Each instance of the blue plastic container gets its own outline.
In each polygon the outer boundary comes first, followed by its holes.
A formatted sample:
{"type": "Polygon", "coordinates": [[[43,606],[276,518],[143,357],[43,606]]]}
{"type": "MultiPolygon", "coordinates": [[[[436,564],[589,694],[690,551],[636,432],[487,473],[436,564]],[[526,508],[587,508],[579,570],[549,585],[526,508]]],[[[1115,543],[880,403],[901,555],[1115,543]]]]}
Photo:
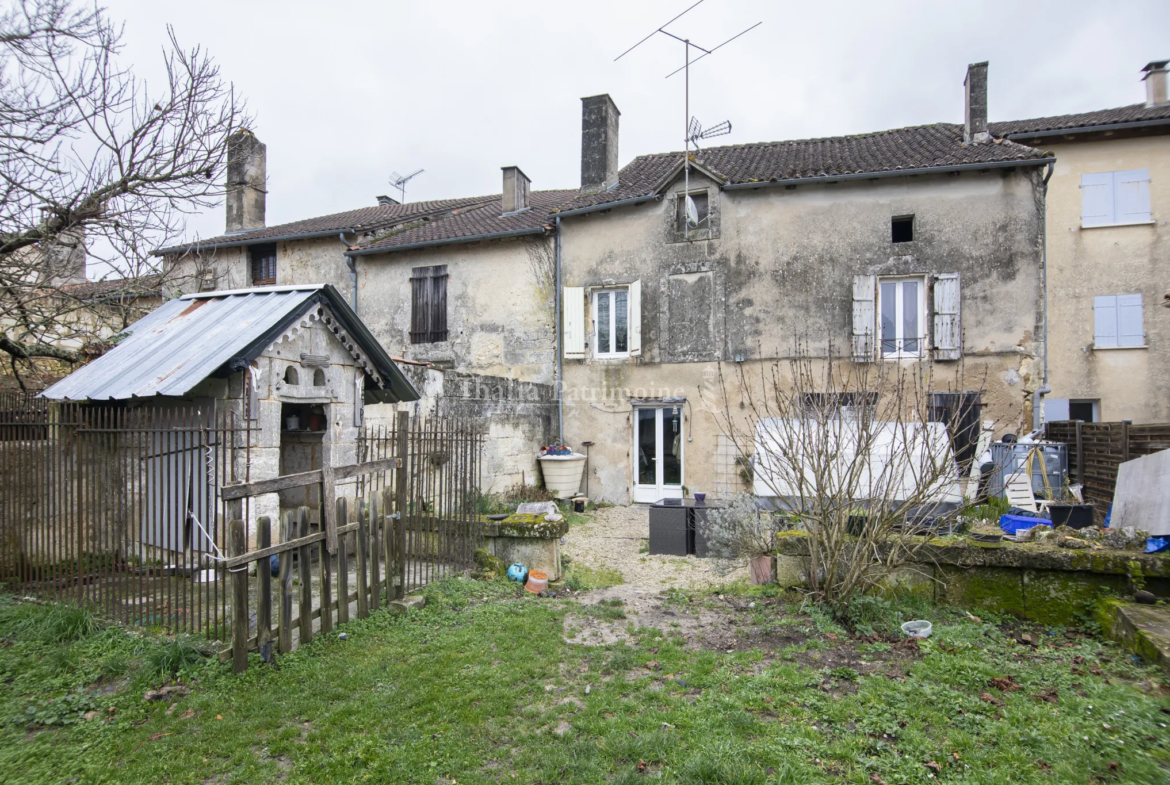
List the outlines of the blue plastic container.
{"type": "Polygon", "coordinates": [[[507,569],[506,576],[510,579],[522,583],[526,583],[528,576],[528,569],[523,565],[518,563],[514,563],[507,569]]]}
{"type": "Polygon", "coordinates": [[[1027,516],[1021,516],[1006,514],[1001,515],[999,524],[1001,529],[1006,533],[1013,536],[1021,532],[1039,525],[1052,525],[1051,519],[1027,516]]]}

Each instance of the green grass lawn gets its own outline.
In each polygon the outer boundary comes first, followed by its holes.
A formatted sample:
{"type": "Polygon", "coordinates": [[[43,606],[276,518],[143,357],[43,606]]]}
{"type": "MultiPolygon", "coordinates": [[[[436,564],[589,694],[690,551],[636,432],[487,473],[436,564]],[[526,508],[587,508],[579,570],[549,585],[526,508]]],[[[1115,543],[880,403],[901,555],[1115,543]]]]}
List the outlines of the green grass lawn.
{"type": "MultiPolygon", "coordinates": [[[[0,600],[0,777],[4,782],[349,783],[829,783],[1165,783],[1170,781],[1170,703],[1157,675],[1111,645],[1054,630],[1037,649],[1014,643],[1008,625],[934,608],[935,636],[891,670],[860,675],[861,667],[817,667],[811,658],[848,644],[857,657],[889,657],[903,648],[884,640],[858,641],[820,612],[768,591],[737,598],[744,608],[729,624],[773,627],[789,644],[733,651],[690,650],[672,629],[632,630],[630,643],[591,648],[564,643],[561,624],[574,603],[523,596],[510,584],[454,579],[427,589],[428,607],[407,618],[381,614],[347,625],[348,641],[326,636],[269,666],[255,659],[246,675],[235,677],[226,665],[199,660],[183,642],[163,647],[155,637],[89,627],[84,613],[0,600]],[[172,673],[192,691],[179,699],[146,703],[142,692],[172,673]]],[[[591,612],[613,624],[626,624],[618,601],[591,612]]],[[[678,608],[714,601],[714,596],[677,596],[678,608]]],[[[882,634],[885,620],[864,620],[882,634]]]]}

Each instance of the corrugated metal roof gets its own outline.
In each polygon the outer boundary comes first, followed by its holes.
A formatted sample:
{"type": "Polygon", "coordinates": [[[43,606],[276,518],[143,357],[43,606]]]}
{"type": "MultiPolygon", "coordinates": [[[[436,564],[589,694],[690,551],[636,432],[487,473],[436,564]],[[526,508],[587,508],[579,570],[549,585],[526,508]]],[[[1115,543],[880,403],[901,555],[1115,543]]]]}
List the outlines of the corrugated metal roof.
{"type": "Polygon", "coordinates": [[[251,360],[316,303],[323,300],[350,331],[386,379],[394,400],[417,400],[418,393],[335,290],[326,284],[300,287],[264,287],[226,292],[208,292],[171,300],[127,329],[127,336],[115,348],[47,389],[42,395],[55,400],[119,400],[155,396],[183,396],[233,360],[251,360]]]}

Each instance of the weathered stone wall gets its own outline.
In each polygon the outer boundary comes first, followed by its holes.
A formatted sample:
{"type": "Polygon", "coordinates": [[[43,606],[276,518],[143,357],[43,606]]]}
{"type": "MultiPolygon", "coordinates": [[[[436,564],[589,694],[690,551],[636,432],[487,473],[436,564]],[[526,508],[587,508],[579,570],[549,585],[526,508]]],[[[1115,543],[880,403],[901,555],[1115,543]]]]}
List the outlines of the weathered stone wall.
{"type": "MultiPolygon", "coordinates": [[[[751,190],[710,191],[711,239],[680,242],[674,224],[675,200],[684,187],[680,181],[662,201],[562,219],[563,277],[565,286],[600,287],[641,282],[642,357],[596,360],[587,348],[586,359],[565,361],[565,436],[570,443],[592,440],[593,495],[620,503],[629,502],[633,479],[631,398],[684,397],[684,483],[691,490],[712,491],[717,487],[718,419],[726,403],[735,417],[746,411],[733,362],[756,379],[774,360],[792,357],[799,342],[812,355],[850,355],[853,275],[927,275],[958,272],[961,277],[963,361],[934,364],[933,390],[984,389],[984,418],[996,420],[998,433],[1031,428],[1030,394],[1039,384],[1038,334],[1042,324],[1040,278],[1041,254],[1039,170],[1005,170],[751,190]],[[891,243],[890,218],[914,214],[914,241],[891,243]],[[729,386],[726,399],[719,380],[721,371],[729,386]]],[[[692,175],[691,191],[711,183],[692,175]]],[[[592,341],[592,315],[587,312],[587,341],[592,341]]]]}

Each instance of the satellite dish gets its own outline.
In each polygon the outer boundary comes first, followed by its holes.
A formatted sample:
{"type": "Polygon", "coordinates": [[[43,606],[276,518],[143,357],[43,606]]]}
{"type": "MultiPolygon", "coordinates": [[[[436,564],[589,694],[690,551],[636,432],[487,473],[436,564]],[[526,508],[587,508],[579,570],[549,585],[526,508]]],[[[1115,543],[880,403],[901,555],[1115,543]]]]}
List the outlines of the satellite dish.
{"type": "Polygon", "coordinates": [[[687,195],[685,198],[685,205],[687,224],[691,227],[697,227],[699,223],[698,211],[695,203],[691,196],[687,195]]]}

